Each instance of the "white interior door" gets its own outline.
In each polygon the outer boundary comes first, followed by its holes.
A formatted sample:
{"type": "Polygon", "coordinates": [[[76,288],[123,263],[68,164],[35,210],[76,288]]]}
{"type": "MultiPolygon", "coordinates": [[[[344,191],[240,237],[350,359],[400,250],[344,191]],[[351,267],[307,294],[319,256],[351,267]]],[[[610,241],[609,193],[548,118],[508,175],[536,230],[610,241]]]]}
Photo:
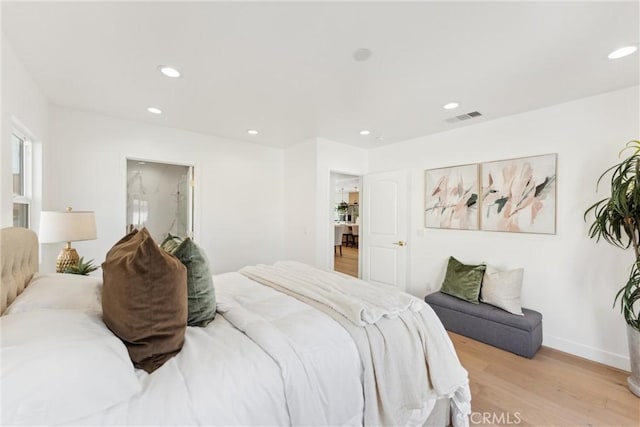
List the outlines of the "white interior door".
{"type": "Polygon", "coordinates": [[[395,286],[402,290],[406,290],[407,252],[407,172],[395,171],[368,175],[364,176],[362,198],[362,222],[361,226],[362,246],[362,278],[367,281],[395,286]]]}

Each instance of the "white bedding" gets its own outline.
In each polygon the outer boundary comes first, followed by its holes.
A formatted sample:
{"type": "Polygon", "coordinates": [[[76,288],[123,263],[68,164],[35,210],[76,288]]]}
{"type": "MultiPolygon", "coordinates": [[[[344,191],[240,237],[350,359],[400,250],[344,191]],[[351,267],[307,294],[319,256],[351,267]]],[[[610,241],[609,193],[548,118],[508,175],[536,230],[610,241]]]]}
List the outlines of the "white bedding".
{"type": "Polygon", "coordinates": [[[364,421],[366,425],[421,425],[426,419],[434,397],[454,397],[451,408],[455,427],[467,425],[470,396],[467,371],[460,364],[452,344],[437,316],[425,302],[394,288],[374,285],[352,277],[328,272],[294,261],[284,261],[271,265],[246,266],[239,272],[258,282],[290,295],[322,311],[341,325],[350,335],[356,345],[363,368],[363,390],[365,398],[364,421]]]}
{"type": "Polygon", "coordinates": [[[361,380],[361,364],[355,344],[347,332],[330,318],[302,302],[264,286],[237,273],[228,273],[217,277],[216,288],[219,310],[225,318],[268,353],[280,367],[291,425],[313,425],[332,426],[361,424],[364,401],[361,380]]]}
{"type": "MultiPolygon", "coordinates": [[[[101,377],[129,375],[137,379],[141,391],[122,395],[121,400],[111,401],[109,408],[70,419],[68,409],[49,407],[51,419],[65,420],[64,425],[209,425],[275,426],[288,425],[362,425],[365,413],[363,364],[352,334],[325,312],[237,273],[228,273],[214,277],[219,312],[214,321],[204,328],[187,327],[184,347],[180,352],[152,374],[129,367],[129,372],[111,372],[97,359],[101,377]]],[[[31,295],[29,305],[23,305],[24,310],[3,317],[30,316],[29,309],[39,313],[42,332],[54,342],[61,331],[46,320],[47,311],[57,313],[66,310],[74,310],[99,319],[100,313],[91,314],[93,308],[39,305],[36,295],[31,295]]],[[[84,399],[97,399],[101,393],[90,375],[84,374],[84,399]]],[[[12,412],[3,406],[0,415],[0,425],[14,425],[20,421],[7,416],[12,412]]],[[[433,395],[425,403],[419,420],[424,420],[439,396],[433,395]]],[[[28,354],[20,358],[19,354],[14,359],[26,364],[22,368],[29,369],[30,358],[28,354]]],[[[37,378],[44,388],[51,386],[46,373],[37,378]]],[[[467,397],[455,396],[462,399],[459,406],[469,403],[467,397]]],[[[2,394],[11,394],[13,390],[5,388],[3,383],[2,394]]],[[[12,352],[20,352],[21,348],[11,348],[12,352]]],[[[7,351],[2,341],[2,352],[7,351]]],[[[87,327],[96,327],[93,321],[87,327]]],[[[1,368],[5,376],[5,364],[1,368]]]]}
{"type": "Polygon", "coordinates": [[[239,271],[248,277],[263,283],[269,282],[310,299],[321,304],[332,308],[357,326],[363,326],[376,323],[383,318],[395,318],[405,311],[409,310],[417,312],[424,308],[424,302],[394,287],[370,283],[347,275],[324,271],[299,262],[291,261],[282,261],[269,266],[263,264],[245,267],[239,271]]]}
{"type": "MultiPolygon", "coordinates": [[[[237,273],[229,273],[214,277],[220,313],[211,324],[203,328],[188,327],[184,346],[180,353],[152,374],[135,370],[143,390],[130,399],[124,394],[123,401],[106,410],[66,422],[65,425],[238,425],[247,426],[270,425],[361,425],[363,406],[360,363],[356,349],[349,335],[335,322],[320,312],[292,298],[256,283],[237,273]]],[[[48,335],[55,336],[59,331],[47,329],[48,325],[43,321],[42,328],[48,335]]],[[[2,416],[1,425],[12,425],[14,420],[2,416]]],[[[57,414],[51,414],[52,419],[58,419],[57,414]]],[[[3,388],[4,393],[12,392],[3,388]]]]}

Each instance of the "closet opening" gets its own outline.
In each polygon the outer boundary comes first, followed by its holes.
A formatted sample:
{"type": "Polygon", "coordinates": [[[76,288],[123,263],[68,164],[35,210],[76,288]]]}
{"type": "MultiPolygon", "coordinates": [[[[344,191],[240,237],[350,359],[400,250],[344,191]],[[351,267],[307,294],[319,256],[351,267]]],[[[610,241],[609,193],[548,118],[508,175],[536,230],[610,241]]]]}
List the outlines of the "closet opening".
{"type": "Polygon", "coordinates": [[[126,216],[127,232],[146,227],[156,243],[161,243],[168,233],[184,237],[193,237],[194,232],[193,207],[194,200],[193,171],[194,166],[155,162],[137,159],[127,159],[127,209],[126,216]]]}

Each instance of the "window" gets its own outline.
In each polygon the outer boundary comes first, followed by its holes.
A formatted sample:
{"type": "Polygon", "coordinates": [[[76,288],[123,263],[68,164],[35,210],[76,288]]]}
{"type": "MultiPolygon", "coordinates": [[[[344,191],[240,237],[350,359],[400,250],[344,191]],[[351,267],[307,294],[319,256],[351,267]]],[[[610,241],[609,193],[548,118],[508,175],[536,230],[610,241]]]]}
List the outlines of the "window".
{"type": "Polygon", "coordinates": [[[13,225],[19,227],[24,227],[28,228],[30,224],[30,206],[32,194],[31,182],[32,176],[32,148],[31,143],[25,136],[14,130],[11,137],[12,151],[12,171],[13,193],[13,225]]]}

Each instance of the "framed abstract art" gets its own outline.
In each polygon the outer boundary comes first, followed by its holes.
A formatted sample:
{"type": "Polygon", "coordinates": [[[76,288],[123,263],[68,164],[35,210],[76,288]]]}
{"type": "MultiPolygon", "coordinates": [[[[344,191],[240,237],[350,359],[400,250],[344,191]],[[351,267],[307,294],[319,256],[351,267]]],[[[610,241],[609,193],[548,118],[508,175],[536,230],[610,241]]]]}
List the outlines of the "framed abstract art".
{"type": "Polygon", "coordinates": [[[481,175],[481,200],[480,229],[490,231],[524,232],[531,233],[556,234],[556,172],[557,154],[543,155],[482,163],[480,167],[481,175]]]}
{"type": "Polygon", "coordinates": [[[476,230],[479,228],[478,215],[478,196],[479,192],[478,169],[478,164],[465,165],[426,170],[425,175],[425,227],[432,228],[442,228],[476,230]]]}

